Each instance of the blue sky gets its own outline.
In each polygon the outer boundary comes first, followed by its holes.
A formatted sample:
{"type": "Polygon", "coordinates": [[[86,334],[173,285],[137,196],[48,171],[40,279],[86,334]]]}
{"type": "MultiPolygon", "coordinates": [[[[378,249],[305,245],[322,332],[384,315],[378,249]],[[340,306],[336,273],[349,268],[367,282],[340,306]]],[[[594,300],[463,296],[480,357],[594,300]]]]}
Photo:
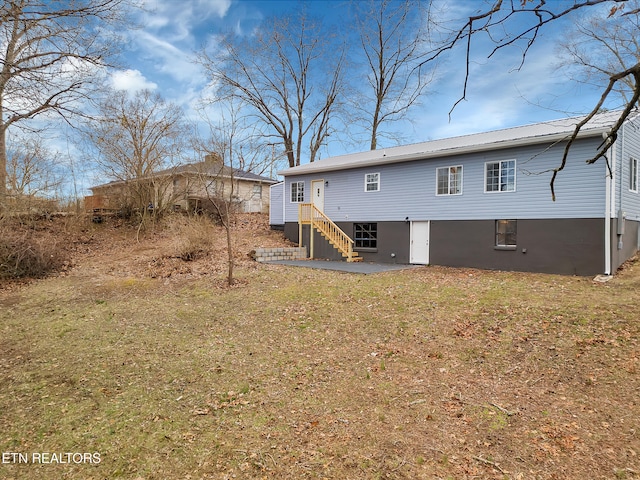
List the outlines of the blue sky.
{"type": "MultiPolygon", "coordinates": [[[[440,64],[430,93],[412,113],[412,123],[403,125],[405,144],[502,128],[586,113],[596,104],[599,94],[597,90],[570,82],[558,65],[557,41],[568,31],[569,23],[558,21],[547,28],[534,44],[523,67],[518,70],[522,51],[517,47],[501,50],[491,60],[486,59],[491,43],[479,36],[472,53],[471,76],[466,100],[459,104],[449,118],[449,112],[462,93],[465,63],[462,48],[449,52],[440,64]]],[[[150,88],[160,93],[165,99],[181,105],[189,115],[195,118],[194,108],[209,81],[193,59],[196,52],[206,44],[210,52],[216,49],[216,36],[230,30],[249,36],[267,16],[287,13],[296,7],[296,0],[143,0],[146,10],[139,18],[140,28],[126,32],[125,68],[109,72],[112,87],[133,91],[142,88],[150,88]]],[[[473,0],[438,0],[449,22],[460,22],[486,3],[473,0]]],[[[349,2],[341,0],[312,0],[307,3],[314,14],[325,17],[327,21],[349,15],[349,2]]],[[[328,145],[321,158],[366,149],[362,147],[347,146],[336,141],[328,145]]]]}

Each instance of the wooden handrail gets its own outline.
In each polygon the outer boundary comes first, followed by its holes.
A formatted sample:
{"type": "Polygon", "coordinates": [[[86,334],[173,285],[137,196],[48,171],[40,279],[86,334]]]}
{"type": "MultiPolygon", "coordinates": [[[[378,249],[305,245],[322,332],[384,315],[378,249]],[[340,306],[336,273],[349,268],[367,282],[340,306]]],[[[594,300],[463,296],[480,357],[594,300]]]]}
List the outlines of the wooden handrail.
{"type": "Polygon", "coordinates": [[[312,203],[301,203],[299,206],[299,225],[307,224],[321,232],[340,252],[346,256],[348,261],[352,261],[354,256],[353,247],[354,241],[328,217],[312,203]]]}

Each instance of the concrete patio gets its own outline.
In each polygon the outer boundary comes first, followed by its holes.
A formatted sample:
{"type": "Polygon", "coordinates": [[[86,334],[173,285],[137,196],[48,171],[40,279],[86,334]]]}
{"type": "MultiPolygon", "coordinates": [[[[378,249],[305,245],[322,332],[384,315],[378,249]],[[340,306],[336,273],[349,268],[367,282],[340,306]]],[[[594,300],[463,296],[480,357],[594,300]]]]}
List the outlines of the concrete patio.
{"type": "Polygon", "coordinates": [[[285,260],[281,261],[277,261],[263,262],[269,264],[284,265],[319,269],[337,271],[349,273],[364,274],[370,274],[415,268],[422,268],[422,265],[390,264],[386,264],[359,262],[333,261],[320,260],[285,260]]]}

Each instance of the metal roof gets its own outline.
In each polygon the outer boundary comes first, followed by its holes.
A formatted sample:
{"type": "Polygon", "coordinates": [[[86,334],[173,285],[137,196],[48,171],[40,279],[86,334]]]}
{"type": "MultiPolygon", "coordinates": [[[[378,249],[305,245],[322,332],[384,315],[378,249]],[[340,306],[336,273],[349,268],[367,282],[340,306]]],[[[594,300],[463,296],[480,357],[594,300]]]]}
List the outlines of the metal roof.
{"type": "MultiPolygon", "coordinates": [[[[440,157],[507,148],[523,145],[556,142],[567,140],[574,131],[575,127],[584,117],[574,117],[487,132],[441,139],[408,145],[332,157],[281,171],[277,174],[285,176],[349,169],[365,166],[370,166],[440,157]]],[[[600,136],[608,131],[620,117],[620,110],[598,114],[580,130],[578,138],[600,136]]]]}

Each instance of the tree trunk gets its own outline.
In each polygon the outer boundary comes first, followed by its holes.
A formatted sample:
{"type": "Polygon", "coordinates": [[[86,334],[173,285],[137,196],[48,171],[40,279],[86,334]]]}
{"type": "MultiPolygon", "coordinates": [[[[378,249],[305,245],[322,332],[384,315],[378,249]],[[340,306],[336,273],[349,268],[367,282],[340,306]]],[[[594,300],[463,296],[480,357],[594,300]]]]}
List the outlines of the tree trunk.
{"type": "Polygon", "coordinates": [[[381,93],[383,86],[381,81],[380,89],[377,95],[376,103],[372,121],[371,142],[370,146],[370,150],[376,150],[377,146],[377,133],[380,123],[380,116],[382,105],[382,97],[381,93]]]}
{"type": "MultiPolygon", "coordinates": [[[[6,202],[7,188],[7,163],[6,140],[6,128],[0,126],[0,212],[2,209],[6,202]]],[[[0,115],[3,113],[0,109],[0,115]]]]}
{"type": "Polygon", "coordinates": [[[376,121],[373,125],[372,130],[370,148],[370,150],[376,150],[377,146],[377,128],[378,126],[376,121]]]}
{"type": "Polygon", "coordinates": [[[229,215],[230,215],[230,211],[229,204],[227,204],[226,209],[226,221],[225,226],[227,239],[228,261],[228,273],[227,280],[228,286],[232,286],[234,282],[233,271],[233,253],[232,242],[231,227],[229,215]]]}

